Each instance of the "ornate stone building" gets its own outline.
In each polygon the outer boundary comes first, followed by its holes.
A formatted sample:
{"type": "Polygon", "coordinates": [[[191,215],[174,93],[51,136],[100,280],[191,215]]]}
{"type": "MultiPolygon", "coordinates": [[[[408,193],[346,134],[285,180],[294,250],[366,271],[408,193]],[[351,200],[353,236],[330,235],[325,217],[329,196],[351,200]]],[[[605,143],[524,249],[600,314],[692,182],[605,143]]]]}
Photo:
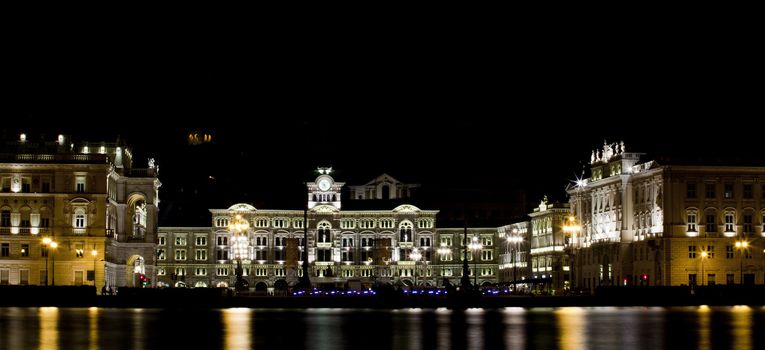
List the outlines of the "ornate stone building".
{"type": "Polygon", "coordinates": [[[640,154],[627,152],[622,144],[604,144],[603,150],[593,151],[591,158],[591,177],[579,180],[568,188],[571,210],[581,231],[572,233],[567,239],[567,248],[573,257],[574,281],[576,287],[590,289],[600,285],[680,285],[733,283],[758,284],[765,283],[765,258],[763,254],[763,231],[765,224],[765,168],[757,167],[690,166],[660,165],[653,161],[638,163],[640,154]]]}
{"type": "Polygon", "coordinates": [[[394,199],[402,199],[412,197],[412,189],[420,187],[420,184],[406,184],[398,180],[387,174],[383,174],[363,185],[349,186],[350,190],[350,199],[355,200],[362,200],[379,199],[383,200],[394,199]]]}
{"type": "MultiPolygon", "coordinates": [[[[442,275],[457,283],[461,273],[461,246],[463,229],[436,229],[436,210],[424,210],[407,204],[384,210],[341,210],[340,194],[344,183],[336,182],[326,169],[320,169],[320,174],[315,181],[307,184],[308,254],[310,279],[314,285],[355,288],[379,282],[404,285],[434,286],[441,283],[442,275]]],[[[294,284],[302,273],[302,263],[304,210],[288,210],[258,209],[246,204],[236,204],[227,209],[211,209],[212,227],[162,227],[159,232],[158,263],[158,279],[162,285],[198,287],[210,286],[223,287],[234,286],[236,258],[240,253],[243,261],[243,274],[250,287],[257,291],[265,291],[270,288],[281,289],[294,284]],[[231,224],[236,216],[245,220],[244,244],[240,244],[235,231],[231,224]]],[[[484,244],[479,251],[471,252],[468,258],[473,262],[473,255],[480,260],[480,264],[471,264],[471,272],[475,266],[480,272],[478,283],[496,282],[496,253],[494,244],[496,228],[488,229],[469,229],[469,238],[475,237],[484,244]]]]}
{"type": "Polygon", "coordinates": [[[529,238],[531,271],[532,278],[545,282],[537,285],[542,288],[546,288],[553,293],[558,293],[570,288],[570,268],[567,256],[564,251],[565,237],[563,228],[568,219],[570,210],[568,203],[548,203],[546,197],[530,215],[531,234],[529,238]]]}
{"type": "Polygon", "coordinates": [[[24,133],[17,140],[3,141],[0,159],[0,284],[39,285],[80,285],[93,284],[98,287],[106,285],[123,286],[133,279],[125,265],[135,263],[123,257],[132,253],[148,256],[148,265],[153,264],[153,236],[156,226],[156,195],[159,184],[153,164],[147,169],[133,169],[131,150],[122,143],[81,143],[72,141],[69,136],[60,135],[54,140],[30,140],[24,133]],[[146,248],[133,249],[139,245],[146,248]]]}
{"type": "Polygon", "coordinates": [[[499,260],[498,265],[499,273],[498,278],[500,282],[515,285],[526,283],[526,280],[532,277],[528,263],[530,255],[529,234],[529,221],[523,221],[499,227],[497,230],[497,246],[500,250],[504,247],[503,253],[499,254],[499,260]]]}

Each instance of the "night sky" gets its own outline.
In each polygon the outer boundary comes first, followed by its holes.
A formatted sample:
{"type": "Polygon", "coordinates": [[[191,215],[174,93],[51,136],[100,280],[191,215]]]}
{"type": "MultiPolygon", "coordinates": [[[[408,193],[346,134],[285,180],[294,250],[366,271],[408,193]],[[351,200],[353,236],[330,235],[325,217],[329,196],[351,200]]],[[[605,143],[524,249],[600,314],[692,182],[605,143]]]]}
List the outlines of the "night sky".
{"type": "Polygon", "coordinates": [[[431,185],[443,191],[476,190],[499,195],[523,189],[529,202],[538,202],[543,194],[565,201],[563,187],[580,173],[592,150],[607,141],[625,140],[628,150],[647,153],[644,159],[659,159],[660,163],[741,164],[765,166],[761,153],[762,117],[761,91],[752,87],[762,81],[760,63],[755,64],[754,46],[718,33],[678,34],[632,31],[620,35],[601,33],[578,36],[570,33],[541,33],[519,37],[471,36],[442,37],[435,33],[320,36],[315,33],[289,40],[273,35],[258,35],[245,40],[216,32],[174,29],[152,34],[123,32],[110,36],[88,32],[74,37],[52,32],[34,43],[23,42],[9,52],[2,107],[2,133],[15,138],[19,131],[53,136],[61,132],[93,140],[113,140],[119,135],[133,145],[138,167],[145,167],[146,157],[154,157],[160,167],[161,199],[171,206],[193,199],[199,207],[225,207],[240,200],[266,208],[300,208],[304,181],[313,179],[315,166],[334,166],[337,180],[359,185],[384,172],[405,181],[431,185]],[[185,140],[191,131],[211,132],[214,144],[190,147],[185,140]]]}

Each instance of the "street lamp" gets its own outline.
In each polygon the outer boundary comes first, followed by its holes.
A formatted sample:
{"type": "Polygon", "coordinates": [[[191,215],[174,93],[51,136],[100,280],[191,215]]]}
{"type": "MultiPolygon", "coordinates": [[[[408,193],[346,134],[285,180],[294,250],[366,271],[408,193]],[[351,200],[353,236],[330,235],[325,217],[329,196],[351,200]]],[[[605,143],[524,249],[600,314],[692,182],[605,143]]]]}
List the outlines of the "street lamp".
{"type": "Polygon", "coordinates": [[[474,286],[477,290],[478,289],[477,278],[478,273],[477,268],[477,258],[475,252],[481,250],[483,246],[482,245],[479,241],[479,240],[477,236],[473,236],[472,239],[472,244],[471,242],[470,247],[473,251],[474,265],[474,272],[473,270],[474,278],[474,286]]]}
{"type": "MultiPolygon", "coordinates": [[[[48,257],[50,254],[50,248],[54,249],[56,248],[58,244],[48,237],[44,237],[42,240],[42,245],[46,246],[46,255],[45,253],[46,261],[46,276],[45,285],[48,286],[49,273],[48,270],[48,257]]],[[[52,268],[54,274],[55,272],[55,262],[54,257],[50,257],[53,259],[53,266],[52,268]]],[[[55,285],[55,281],[54,277],[50,279],[53,281],[52,285],[55,285]]]]}
{"type": "Polygon", "coordinates": [[[92,249],[91,253],[93,257],[93,282],[95,288],[96,286],[96,265],[97,255],[98,253],[96,249],[92,249]]]}
{"type": "MultiPolygon", "coordinates": [[[[437,251],[439,255],[441,258],[442,273],[441,274],[442,280],[446,281],[446,277],[444,276],[445,266],[444,261],[444,257],[451,252],[451,249],[447,246],[445,242],[441,242],[440,246],[437,251]]],[[[442,284],[444,284],[445,285],[446,284],[442,282],[442,284]]]]}
{"type": "MultiPolygon", "coordinates": [[[[577,235],[582,229],[582,227],[576,223],[576,218],[571,214],[564,223],[563,228],[564,233],[568,236],[570,235],[571,239],[569,242],[564,242],[564,247],[569,248],[572,256],[569,261],[570,265],[575,265],[574,253],[576,248],[577,239],[577,235]]],[[[571,277],[572,285],[574,280],[574,266],[570,266],[571,277]]]]}
{"type": "Polygon", "coordinates": [[[735,242],[735,246],[740,252],[740,284],[743,285],[743,256],[744,250],[746,250],[748,246],[748,242],[744,240],[740,240],[735,242]]]}
{"type": "MultiPolygon", "coordinates": [[[[51,257],[51,286],[55,286],[55,253],[51,257]]],[[[58,245],[58,243],[52,240],[49,244],[49,248],[53,249],[52,253],[54,253],[58,245]]],[[[46,274],[47,276],[47,271],[46,274]]]]}
{"type": "Polygon", "coordinates": [[[237,263],[235,270],[236,279],[235,284],[235,290],[240,291],[248,289],[248,283],[243,278],[242,258],[247,255],[248,241],[247,231],[249,227],[249,222],[239,214],[236,214],[229,224],[229,229],[232,233],[233,249],[234,257],[237,263]]]}
{"type": "Polygon", "coordinates": [[[415,265],[414,272],[414,288],[418,287],[417,286],[417,262],[421,259],[422,255],[416,247],[409,255],[410,259],[414,261],[414,267],[415,265]]]}

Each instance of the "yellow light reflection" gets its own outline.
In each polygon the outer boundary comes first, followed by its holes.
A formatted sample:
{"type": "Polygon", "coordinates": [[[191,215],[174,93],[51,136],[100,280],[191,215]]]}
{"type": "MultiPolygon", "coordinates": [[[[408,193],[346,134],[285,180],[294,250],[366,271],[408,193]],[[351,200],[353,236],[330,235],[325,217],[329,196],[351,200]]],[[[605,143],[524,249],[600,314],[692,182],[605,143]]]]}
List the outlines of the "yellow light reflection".
{"type": "Polygon", "coordinates": [[[731,308],[733,322],[732,320],[733,349],[752,349],[751,335],[752,321],[752,310],[749,306],[741,305],[736,305],[731,308]]]}
{"type": "Polygon", "coordinates": [[[587,336],[585,331],[586,325],[585,316],[586,312],[584,309],[577,307],[565,307],[554,310],[554,312],[560,332],[559,344],[560,348],[565,350],[572,349],[584,349],[587,342],[587,336]]]}
{"type": "Polygon", "coordinates": [[[467,339],[468,349],[484,349],[484,310],[480,308],[470,308],[464,311],[467,317],[468,330],[467,328],[467,339]]]}
{"type": "Polygon", "coordinates": [[[251,327],[252,310],[247,308],[232,308],[223,310],[224,342],[224,349],[230,350],[243,349],[250,349],[252,340],[251,327]]]}
{"type": "Polygon", "coordinates": [[[699,331],[699,340],[698,349],[702,350],[711,349],[711,327],[710,329],[711,321],[711,309],[706,305],[702,305],[698,307],[699,331]]]}
{"type": "Polygon", "coordinates": [[[51,350],[58,349],[58,325],[59,311],[57,307],[41,307],[39,310],[40,330],[39,345],[39,350],[51,350]]]}
{"type": "Polygon", "coordinates": [[[94,350],[99,349],[98,344],[98,317],[99,309],[96,307],[91,307],[88,309],[89,325],[89,349],[94,350]]]}

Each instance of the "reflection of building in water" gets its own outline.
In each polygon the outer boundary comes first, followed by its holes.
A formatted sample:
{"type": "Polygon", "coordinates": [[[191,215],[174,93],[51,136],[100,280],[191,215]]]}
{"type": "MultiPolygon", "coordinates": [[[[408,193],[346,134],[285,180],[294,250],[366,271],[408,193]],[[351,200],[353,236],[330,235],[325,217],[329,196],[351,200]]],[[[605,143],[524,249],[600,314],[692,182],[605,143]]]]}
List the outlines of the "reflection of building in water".
{"type": "MultiPolygon", "coordinates": [[[[348,282],[370,285],[375,282],[408,285],[435,286],[443,274],[456,282],[461,274],[461,254],[462,229],[436,229],[436,210],[425,210],[406,204],[383,210],[341,210],[340,194],[343,183],[336,182],[328,173],[321,173],[314,182],[307,183],[308,219],[308,255],[310,278],[315,285],[343,287],[348,282]],[[439,257],[436,250],[442,242],[451,253],[439,257]],[[414,261],[411,254],[416,251],[421,254],[421,259],[414,261]]],[[[244,262],[244,277],[255,290],[285,287],[297,281],[302,272],[300,256],[303,248],[303,210],[258,209],[246,204],[236,204],[227,209],[211,209],[213,227],[160,227],[158,253],[158,273],[161,284],[195,286],[233,286],[235,262],[233,257],[232,234],[228,226],[233,216],[240,215],[249,222],[247,256],[244,262]]],[[[469,236],[479,235],[484,240],[483,251],[469,254],[471,275],[474,267],[473,256],[478,259],[479,283],[495,283],[497,270],[494,243],[496,228],[470,230],[469,236]]]]}

